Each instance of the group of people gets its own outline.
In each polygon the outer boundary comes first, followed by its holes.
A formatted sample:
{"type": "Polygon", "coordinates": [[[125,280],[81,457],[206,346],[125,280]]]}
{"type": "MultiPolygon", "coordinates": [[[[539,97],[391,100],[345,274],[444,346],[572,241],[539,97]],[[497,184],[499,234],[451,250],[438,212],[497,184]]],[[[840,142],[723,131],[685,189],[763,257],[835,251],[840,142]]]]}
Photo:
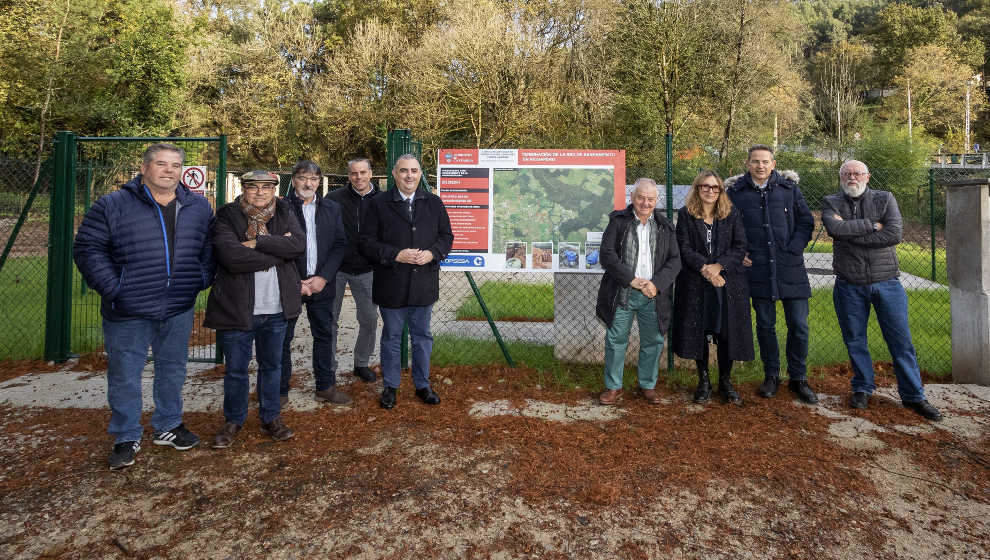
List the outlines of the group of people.
{"type": "MultiPolygon", "coordinates": [[[[322,169],[313,161],[300,161],[292,170],[290,192],[279,198],[279,175],[254,170],[241,176],[241,195],[213,213],[208,201],[180,183],[185,151],[173,144],[157,143],[145,150],[140,174],[119,189],[99,199],[86,214],[75,239],[74,259],[87,284],[101,295],[110,418],[108,430],[115,440],[108,464],[113,471],[133,464],[142,439],[142,373],[150,346],[154,361],[152,443],[186,451],[201,442],[182,422],[182,390],[197,294],[211,286],[203,325],[215,329],[225,359],[223,420],[212,447],[223,449],[232,445],[248,416],[251,353],[257,358],[257,393],[262,432],[279,442],[295,435],[280,415],[288,400],[293,365],[291,347],[298,318],[305,304],[313,341],[312,362],[316,400],[335,405],[351,404],[351,397],[337,387],[337,326],[346,289],[351,288],[359,327],[354,347],[354,375],[366,383],[377,380],[369,365],[380,315],[382,322],[380,350],[383,389],[378,403],[387,410],[397,405],[402,331],[409,327],[415,395],[429,406],[440,402],[429,381],[432,306],[439,298],[439,269],[455,238],[441,198],[421,187],[422,168],[414,154],[400,155],[391,171],[397,188],[382,193],[373,183],[371,160],[360,158],[348,162],[348,185],[321,197],[322,169]]],[[[652,179],[637,180],[629,207],[611,213],[601,242],[600,261],[604,271],[595,312],[606,325],[603,405],[616,404],[622,396],[624,363],[633,319],[639,324],[638,384],[643,398],[656,405],[659,358],[673,317],[672,351],[697,363],[698,381],[694,402],[710,401],[709,345],[717,345],[718,392],[727,403],[743,403],[731,380],[732,362],[754,360],[749,302],[756,313],[757,338],[765,375],[757,394],[769,398],[777,393],[781,375],[775,323],[778,299],[782,304],[788,332],[786,345],[788,389],[810,405],[819,399],[807,381],[808,321],[810,285],[802,256],[815,222],[796,182],[776,171],[772,148],[759,144],[749,149],[746,174],[726,182],[710,170],[697,175],[674,227],[657,208],[658,188],[652,179]]],[[[908,326],[906,294],[899,281],[895,247],[901,240],[901,217],[892,194],[868,189],[869,173],[864,163],[848,160],[839,171],[842,191],[826,198],[821,218],[834,241],[835,307],[853,368],[851,407],[864,409],[875,386],[865,332],[872,305],[893,359],[903,405],[934,421],[941,415],[926,399],[908,326]]]]}
{"type": "Polygon", "coordinates": [[[146,148],[140,173],[120,189],[99,199],[85,215],[74,242],[74,259],[86,282],[102,296],[101,308],[107,359],[108,402],[112,411],[108,430],[116,439],[108,461],[111,471],[132,465],[141,443],[142,373],[150,346],[154,361],[152,443],[187,451],[201,442],[182,422],[182,390],[197,293],[210,287],[203,325],[214,329],[225,360],[223,411],[224,421],[213,440],[214,449],[230,447],[247,419],[250,382],[248,367],[254,353],[257,361],[257,393],[261,430],[277,442],[294,437],[280,411],[287,404],[293,367],[291,346],[298,318],[305,304],[313,341],[312,362],[316,400],[335,405],[351,404],[351,397],[336,387],[337,326],[345,292],[350,287],[359,326],[354,348],[354,376],[369,383],[378,377],[369,367],[380,313],[383,325],[380,348],[383,383],[380,405],[388,410],[396,406],[400,375],[400,347],[403,328],[408,324],[412,345],[412,375],[418,398],[430,406],[441,402],[429,383],[431,305],[439,298],[439,264],[451,250],[453,235],[447,213],[439,197],[420,187],[422,169],[415,155],[400,155],[392,171],[397,189],[383,193],[373,184],[371,161],[362,157],[348,162],[348,185],[321,197],[322,171],[314,161],[300,161],[291,172],[291,189],[285,198],[278,197],[279,176],[268,171],[250,171],[241,177],[241,196],[213,213],[209,202],[180,183],[185,153],[176,145],[161,143],[146,148]]]}
{"type": "MultiPolygon", "coordinates": [[[[756,393],[767,399],[777,394],[782,379],[776,329],[777,301],[781,303],[787,328],[785,352],[789,390],[805,403],[816,404],[819,398],[807,381],[810,283],[804,261],[804,252],[816,223],[794,177],[777,172],[773,149],[763,144],[749,148],[745,174],[725,181],[714,171],[702,171],[694,180],[674,226],[656,207],[659,189],[653,179],[637,179],[629,207],[612,212],[602,240],[600,259],[604,270],[595,313],[606,324],[604,390],[598,397],[602,405],[615,405],[622,396],[624,364],[633,317],[639,326],[638,391],[651,405],[661,403],[655,390],[664,335],[672,330],[671,350],[680,357],[695,360],[699,380],[692,399],[697,403],[709,402],[713,391],[709,375],[710,345],[715,343],[718,374],[717,392],[726,403],[741,405],[743,400],[731,382],[732,362],[754,360],[750,307],[755,311],[757,338],[765,376],[756,393]],[[672,306],[676,323],[670,326],[672,306]]],[[[902,218],[892,193],[869,189],[869,169],[861,161],[847,160],[839,169],[840,192],[825,197],[820,219],[834,242],[834,306],[853,369],[851,407],[865,409],[876,386],[867,339],[867,323],[872,307],[893,360],[899,395],[904,406],[932,421],[941,420],[941,413],[926,400],[915,350],[910,335],[906,292],[900,282],[896,246],[902,240],[902,218]]]]}

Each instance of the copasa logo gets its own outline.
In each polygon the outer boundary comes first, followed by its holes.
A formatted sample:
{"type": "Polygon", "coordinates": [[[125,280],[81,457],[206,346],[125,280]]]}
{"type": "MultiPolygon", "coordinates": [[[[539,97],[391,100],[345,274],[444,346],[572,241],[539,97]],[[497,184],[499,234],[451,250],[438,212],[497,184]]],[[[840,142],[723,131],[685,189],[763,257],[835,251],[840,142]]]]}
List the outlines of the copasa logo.
{"type": "Polygon", "coordinates": [[[485,260],[483,256],[479,255],[470,255],[460,254],[458,255],[451,255],[440,262],[441,266],[463,267],[482,268],[485,266],[485,260]]]}

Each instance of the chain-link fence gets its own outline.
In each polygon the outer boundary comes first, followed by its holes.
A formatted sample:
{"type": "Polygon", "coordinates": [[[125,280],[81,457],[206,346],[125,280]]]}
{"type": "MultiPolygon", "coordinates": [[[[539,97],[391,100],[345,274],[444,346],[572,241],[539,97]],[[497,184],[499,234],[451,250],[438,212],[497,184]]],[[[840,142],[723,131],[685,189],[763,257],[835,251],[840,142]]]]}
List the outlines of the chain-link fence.
{"type": "MultiPolygon", "coordinates": [[[[474,279],[512,360],[542,367],[553,362],[602,363],[605,328],[595,319],[594,307],[600,274],[505,272],[474,273],[474,279]]],[[[940,377],[951,372],[951,320],[945,256],[945,193],[939,184],[956,176],[973,176],[968,170],[922,170],[872,169],[870,187],[894,192],[904,218],[904,240],[897,248],[903,284],[908,294],[911,331],[922,369],[940,377]]],[[[811,367],[848,361],[832,300],[832,288],[835,278],[832,268],[832,240],[825,231],[820,218],[823,197],[838,191],[838,166],[801,175],[801,189],[815,217],[815,229],[804,258],[813,290],[810,306],[810,345],[808,362],[811,367]]],[[[439,363],[470,363],[505,359],[466,275],[462,272],[441,272],[441,297],[434,309],[435,360],[439,363]]],[[[876,319],[871,316],[869,330],[870,348],[875,361],[891,361],[876,319]]],[[[783,352],[786,329],[782,311],[778,313],[778,334],[783,352]]],[[[762,371],[758,360],[737,370],[755,375],[762,371]]],[[[634,364],[637,344],[632,343],[626,361],[634,364]]],[[[635,174],[663,179],[663,172],[635,174]]],[[[677,366],[694,366],[677,361],[677,366]]]]}
{"type": "MultiPolygon", "coordinates": [[[[434,308],[435,362],[464,364],[500,362],[508,355],[516,362],[541,367],[556,363],[602,363],[604,328],[594,317],[594,305],[600,274],[536,272],[476,272],[470,280],[463,272],[442,271],[440,300],[434,308]],[[476,287],[495,324],[490,325],[475,292],[476,287]]],[[[951,371],[951,324],[945,250],[945,182],[966,177],[989,175],[987,170],[959,169],[903,170],[872,169],[870,187],[894,192],[904,217],[904,240],[898,248],[902,282],[908,293],[911,330],[922,368],[939,376],[951,371]]],[[[40,357],[43,351],[48,237],[49,174],[42,173],[39,195],[25,219],[0,272],[0,306],[7,326],[0,330],[0,359],[40,357]]],[[[832,303],[832,242],[820,222],[822,197],[838,191],[837,167],[803,173],[799,184],[816,218],[814,234],[804,256],[812,285],[809,366],[846,362],[846,353],[832,303]]],[[[75,228],[93,201],[123,184],[137,173],[144,144],[81,143],[75,173],[75,228]]],[[[7,243],[30,193],[34,166],[28,163],[0,160],[0,242],[7,243]]],[[[73,272],[72,350],[79,353],[98,349],[103,342],[98,313],[99,300],[73,272]]],[[[204,143],[189,142],[182,145],[187,151],[187,165],[206,165],[210,172],[206,180],[207,197],[213,200],[217,156],[214,148],[204,143]]],[[[198,319],[193,339],[193,359],[213,360],[213,332],[202,328],[198,319]]],[[[871,317],[869,335],[874,359],[882,362],[890,359],[879,328],[871,317]]],[[[343,177],[328,176],[327,191],[346,183],[343,177]]],[[[778,332],[782,339],[786,330],[780,312],[778,332]]],[[[196,305],[200,314],[205,306],[205,291],[196,305]]],[[[629,358],[633,361],[636,348],[634,331],[629,358]]],[[[758,371],[758,362],[740,369],[758,371]]],[[[642,175],[663,178],[662,171],[642,175]]]]}
{"type": "Polygon", "coordinates": [[[0,158],[0,246],[3,250],[0,273],[0,360],[38,358],[43,355],[45,336],[45,320],[49,234],[48,221],[51,179],[51,168],[47,164],[38,169],[37,163],[0,158]],[[40,178],[35,181],[36,172],[40,178]]]}

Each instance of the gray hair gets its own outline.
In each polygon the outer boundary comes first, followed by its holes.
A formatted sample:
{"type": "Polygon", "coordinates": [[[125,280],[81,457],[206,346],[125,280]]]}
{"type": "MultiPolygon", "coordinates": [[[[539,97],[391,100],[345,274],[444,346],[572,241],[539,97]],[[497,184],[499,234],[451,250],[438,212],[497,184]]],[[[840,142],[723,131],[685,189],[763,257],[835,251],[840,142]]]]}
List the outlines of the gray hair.
{"type": "Polygon", "coordinates": [[[171,151],[179,154],[183,164],[185,160],[185,151],[176,145],[169,143],[156,143],[149,146],[148,147],[143,154],[143,164],[149,164],[153,161],[154,157],[158,152],[165,151],[171,151]]]}
{"type": "Polygon", "coordinates": [[[401,155],[397,158],[394,166],[393,167],[393,172],[400,161],[407,160],[413,160],[417,162],[421,167],[421,164],[418,157],[411,153],[406,153],[401,155]]]}
{"type": "Polygon", "coordinates": [[[310,160],[300,160],[292,169],[291,175],[295,176],[296,174],[307,172],[322,176],[322,171],[319,165],[310,160]]]}
{"type": "Polygon", "coordinates": [[[362,162],[368,164],[369,170],[373,168],[372,161],[368,158],[364,157],[360,157],[351,160],[347,162],[347,170],[350,171],[351,166],[355,164],[362,163],[362,162]]]}
{"type": "Polygon", "coordinates": [[[858,160],[849,159],[843,162],[839,169],[839,173],[840,175],[849,167],[855,164],[860,164],[865,168],[867,173],[869,173],[869,169],[866,164],[858,160]]]}
{"type": "Polygon", "coordinates": [[[642,188],[647,187],[651,187],[655,189],[659,196],[659,189],[657,183],[653,179],[642,177],[636,180],[633,185],[634,187],[632,194],[634,196],[642,188]]]}

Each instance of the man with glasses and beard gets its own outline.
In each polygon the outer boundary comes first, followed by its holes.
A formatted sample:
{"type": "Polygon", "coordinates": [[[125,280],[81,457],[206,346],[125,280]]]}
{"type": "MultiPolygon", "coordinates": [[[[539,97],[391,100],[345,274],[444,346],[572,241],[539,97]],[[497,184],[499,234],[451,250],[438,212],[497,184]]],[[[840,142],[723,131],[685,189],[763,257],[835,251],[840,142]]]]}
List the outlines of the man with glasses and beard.
{"type": "Polygon", "coordinates": [[[833,300],[839,324],[853,369],[851,408],[867,409],[870,394],[875,390],[873,365],[867,338],[867,327],[871,306],[876,312],[876,318],[893,360],[899,395],[904,406],[931,421],[941,421],[941,413],[926,401],[915,350],[909,329],[907,295],[899,280],[899,264],[895,246],[902,241],[902,218],[895,198],[891,192],[869,189],[870,172],[863,162],[849,159],[839,169],[841,192],[824,197],[822,220],[833,241],[833,266],[836,276],[833,300]]]}

